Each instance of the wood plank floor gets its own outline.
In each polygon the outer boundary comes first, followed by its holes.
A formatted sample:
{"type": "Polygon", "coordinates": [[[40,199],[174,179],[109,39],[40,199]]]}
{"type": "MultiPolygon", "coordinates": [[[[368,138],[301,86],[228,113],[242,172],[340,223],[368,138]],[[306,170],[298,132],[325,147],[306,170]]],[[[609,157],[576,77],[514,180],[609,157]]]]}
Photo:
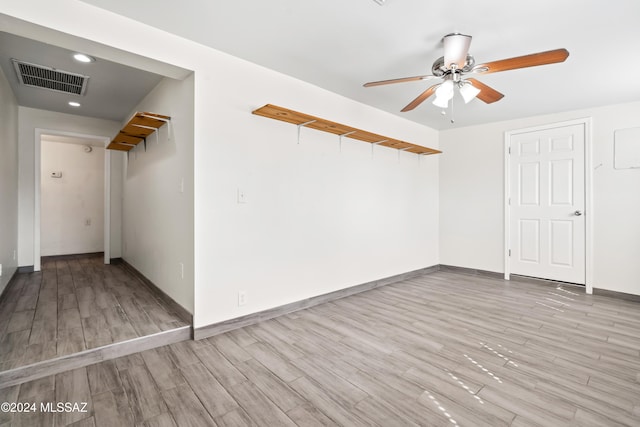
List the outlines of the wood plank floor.
{"type": "Polygon", "coordinates": [[[41,272],[18,274],[0,303],[0,372],[42,361],[183,326],[188,324],[166,306],[120,264],[104,265],[101,253],[91,256],[75,256],[43,258],[41,272]]]}
{"type": "Polygon", "coordinates": [[[199,341],[187,341],[109,361],[0,390],[0,401],[17,402],[66,401],[87,403],[87,413],[0,413],[0,425],[94,426],[491,426],[639,426],[640,422],[640,304],[608,297],[585,295],[581,288],[512,282],[443,271],[372,290],[199,341]]]}

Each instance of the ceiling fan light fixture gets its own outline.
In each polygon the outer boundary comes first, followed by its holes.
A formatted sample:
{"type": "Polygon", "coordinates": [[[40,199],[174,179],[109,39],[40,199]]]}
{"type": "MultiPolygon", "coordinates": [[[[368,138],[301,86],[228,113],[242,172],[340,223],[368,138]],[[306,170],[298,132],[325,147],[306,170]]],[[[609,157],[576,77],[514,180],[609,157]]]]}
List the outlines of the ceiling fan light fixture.
{"type": "Polygon", "coordinates": [[[438,96],[437,95],[432,103],[432,104],[438,107],[445,109],[448,107],[448,103],[450,98],[446,98],[438,96]]]}
{"type": "Polygon", "coordinates": [[[460,86],[459,90],[461,95],[462,96],[465,103],[469,103],[472,100],[480,93],[480,89],[479,89],[475,87],[469,82],[465,82],[460,86]]]}
{"type": "Polygon", "coordinates": [[[436,89],[435,93],[437,98],[438,97],[447,100],[447,101],[453,98],[454,90],[454,82],[451,80],[446,80],[436,89]]]}

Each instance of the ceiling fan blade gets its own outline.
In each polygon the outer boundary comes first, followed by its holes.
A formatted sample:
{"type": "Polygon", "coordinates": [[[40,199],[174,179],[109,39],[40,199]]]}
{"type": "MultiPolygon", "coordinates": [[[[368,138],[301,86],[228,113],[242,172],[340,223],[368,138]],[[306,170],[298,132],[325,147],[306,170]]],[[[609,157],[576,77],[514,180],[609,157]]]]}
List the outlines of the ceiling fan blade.
{"type": "Polygon", "coordinates": [[[409,77],[378,81],[365,83],[363,86],[366,87],[378,86],[383,85],[413,81],[426,80],[432,79],[438,77],[431,75],[424,75],[422,76],[409,77]]]}
{"type": "Polygon", "coordinates": [[[567,59],[569,53],[565,48],[542,52],[506,59],[491,62],[478,65],[473,69],[480,74],[484,74],[511,70],[516,69],[563,62],[567,59]]]}
{"type": "Polygon", "coordinates": [[[496,90],[485,84],[473,78],[468,78],[470,79],[465,79],[469,82],[475,87],[481,91],[476,97],[482,101],[488,104],[498,101],[504,97],[504,95],[496,90]]]}
{"type": "Polygon", "coordinates": [[[406,112],[414,109],[432,95],[440,84],[437,84],[430,87],[422,93],[410,103],[401,110],[402,112],[406,112]]]}
{"type": "Polygon", "coordinates": [[[443,39],[444,43],[444,65],[447,69],[451,67],[452,63],[456,65],[456,68],[461,69],[465,66],[468,53],[472,37],[470,36],[456,33],[446,35],[443,39]]]}

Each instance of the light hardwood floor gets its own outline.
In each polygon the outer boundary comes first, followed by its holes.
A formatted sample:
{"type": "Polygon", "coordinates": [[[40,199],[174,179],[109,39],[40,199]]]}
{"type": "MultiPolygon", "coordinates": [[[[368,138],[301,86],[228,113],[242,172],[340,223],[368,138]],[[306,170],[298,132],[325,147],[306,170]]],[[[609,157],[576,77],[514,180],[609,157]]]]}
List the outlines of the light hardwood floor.
{"type": "Polygon", "coordinates": [[[156,297],[120,264],[104,265],[101,254],[91,255],[44,258],[41,272],[19,274],[12,282],[0,304],[0,372],[102,346],[184,326],[188,324],[156,297]]]}
{"type": "Polygon", "coordinates": [[[149,426],[405,426],[636,426],[640,425],[640,304],[603,296],[586,296],[580,288],[514,282],[442,271],[372,290],[199,341],[187,341],[82,368],[0,390],[0,401],[17,402],[63,401],[87,402],[88,413],[0,414],[0,425],[149,426]]]}

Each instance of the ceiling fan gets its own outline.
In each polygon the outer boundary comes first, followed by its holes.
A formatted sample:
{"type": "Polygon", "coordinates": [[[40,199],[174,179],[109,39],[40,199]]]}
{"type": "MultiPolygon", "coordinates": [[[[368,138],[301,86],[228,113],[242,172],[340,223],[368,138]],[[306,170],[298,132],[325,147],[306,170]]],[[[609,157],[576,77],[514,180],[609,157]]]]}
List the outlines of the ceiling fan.
{"type": "Polygon", "coordinates": [[[432,68],[432,75],[415,76],[365,83],[364,87],[368,87],[422,80],[442,79],[443,81],[428,88],[400,111],[404,112],[412,110],[434,94],[437,96],[432,104],[445,109],[454,95],[454,89],[457,87],[465,102],[469,102],[475,97],[488,104],[498,101],[503,98],[503,94],[474,78],[465,78],[469,74],[486,74],[516,69],[563,62],[569,57],[569,52],[563,48],[495,61],[476,65],[474,57],[468,53],[472,37],[468,35],[453,33],[444,36],[444,55],[434,62],[432,68]]]}

